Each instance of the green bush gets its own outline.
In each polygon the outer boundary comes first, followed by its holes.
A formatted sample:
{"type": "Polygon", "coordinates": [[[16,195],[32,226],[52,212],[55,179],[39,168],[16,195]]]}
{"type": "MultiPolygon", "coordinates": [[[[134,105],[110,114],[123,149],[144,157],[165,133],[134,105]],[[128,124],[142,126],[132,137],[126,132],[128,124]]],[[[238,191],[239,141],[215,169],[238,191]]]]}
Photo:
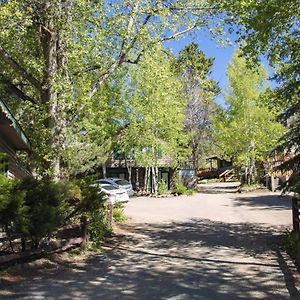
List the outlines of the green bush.
{"type": "Polygon", "coordinates": [[[162,178],[158,184],[158,194],[160,195],[164,195],[168,193],[168,190],[166,182],[165,182],[162,178]]]}
{"type": "Polygon", "coordinates": [[[300,263],[300,234],[296,232],[288,232],[286,236],[285,245],[287,251],[297,262],[299,266],[300,263]]]}
{"type": "Polygon", "coordinates": [[[24,198],[25,198],[25,193],[16,189],[17,181],[10,179],[3,175],[0,175],[0,225],[2,229],[6,234],[9,239],[12,250],[14,251],[13,245],[11,242],[15,237],[21,237],[28,234],[30,221],[28,217],[28,206],[26,206],[24,198]]]}
{"type": "Polygon", "coordinates": [[[183,193],[186,195],[190,196],[194,194],[195,193],[195,189],[187,188],[185,192],[183,193]]]}
{"type": "Polygon", "coordinates": [[[89,223],[89,228],[90,244],[91,242],[93,246],[99,247],[105,236],[109,235],[111,233],[111,229],[107,226],[108,219],[107,221],[107,212],[104,208],[102,211],[98,211],[90,212],[89,217],[90,225],[89,223]]]}
{"type": "Polygon", "coordinates": [[[117,203],[114,205],[113,212],[113,220],[116,222],[122,223],[126,221],[126,218],[124,214],[124,205],[121,203],[117,203]]]}
{"type": "Polygon", "coordinates": [[[181,195],[181,194],[185,194],[187,190],[187,189],[184,184],[180,181],[179,177],[177,177],[179,176],[175,177],[174,182],[174,193],[181,195]]]}
{"type": "Polygon", "coordinates": [[[26,213],[26,218],[29,220],[28,225],[27,232],[21,232],[21,236],[24,238],[30,238],[33,242],[33,247],[37,247],[41,239],[52,234],[57,227],[63,224],[66,201],[66,197],[68,193],[66,186],[62,183],[55,183],[48,180],[37,180],[31,177],[28,177],[16,185],[16,190],[24,193],[24,204],[27,208],[26,213]]]}
{"type": "Polygon", "coordinates": [[[98,247],[105,236],[109,234],[112,230],[108,227],[107,212],[107,206],[105,202],[104,194],[99,192],[99,189],[95,186],[92,185],[93,181],[93,178],[85,177],[87,178],[72,181],[68,183],[69,187],[70,195],[70,199],[69,197],[66,219],[68,221],[79,222],[81,216],[85,216],[89,221],[88,231],[90,238],[90,246],[94,246],[98,247]]]}
{"type": "MultiPolygon", "coordinates": [[[[99,189],[90,185],[90,181],[83,181],[63,182],[55,183],[49,180],[37,180],[31,177],[26,178],[22,181],[12,180],[0,174],[0,226],[7,235],[11,241],[16,238],[21,238],[22,244],[22,250],[25,250],[26,240],[32,241],[32,247],[37,247],[42,239],[48,237],[53,234],[56,229],[63,224],[71,222],[79,223],[81,217],[84,216],[88,218],[90,226],[89,231],[92,241],[99,242],[109,230],[107,223],[107,212],[103,194],[99,193],[99,189]]],[[[121,212],[116,212],[119,216],[121,219],[121,212]]],[[[13,249],[13,242],[10,247],[13,249]]]]}

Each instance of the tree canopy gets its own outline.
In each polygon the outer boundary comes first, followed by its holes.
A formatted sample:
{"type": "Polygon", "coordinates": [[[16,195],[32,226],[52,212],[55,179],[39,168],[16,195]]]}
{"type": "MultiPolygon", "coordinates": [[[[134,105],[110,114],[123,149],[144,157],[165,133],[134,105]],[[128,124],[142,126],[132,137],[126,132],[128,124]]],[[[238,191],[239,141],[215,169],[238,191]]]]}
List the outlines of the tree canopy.
{"type": "Polygon", "coordinates": [[[202,159],[211,154],[212,148],[212,134],[211,127],[212,117],[217,108],[217,105],[214,98],[219,92],[219,89],[216,82],[208,78],[209,77],[214,60],[213,58],[207,58],[203,52],[199,49],[197,44],[191,43],[181,50],[178,58],[174,64],[175,71],[183,86],[183,94],[187,99],[187,105],[185,109],[185,119],[184,126],[185,132],[188,136],[188,142],[192,152],[191,160],[193,168],[198,168],[202,159]]]}
{"type": "MultiPolygon", "coordinates": [[[[194,29],[205,26],[213,27],[211,16],[214,9],[204,1],[148,1],[91,1],[69,0],[41,1],[1,1],[0,12],[0,22],[1,92],[5,97],[25,100],[26,104],[19,105],[18,111],[22,119],[30,118],[30,122],[22,122],[32,140],[35,158],[33,168],[42,175],[58,179],[69,172],[68,162],[65,158],[65,149],[71,148],[66,144],[69,128],[74,125],[74,120],[84,109],[88,112],[100,107],[96,104],[102,101],[103,85],[111,79],[118,69],[128,64],[136,64],[147,51],[157,44],[176,38],[194,29]]],[[[87,112],[87,118],[92,118],[87,112]]]]}
{"type": "Polygon", "coordinates": [[[245,169],[247,179],[250,181],[254,179],[255,166],[256,162],[263,161],[268,156],[283,132],[283,127],[280,123],[276,122],[276,111],[269,108],[265,97],[261,97],[266,90],[265,82],[267,77],[266,69],[261,65],[254,69],[248,68],[245,59],[241,57],[241,51],[236,51],[227,69],[227,74],[229,82],[229,87],[228,91],[225,95],[226,105],[226,109],[221,111],[219,115],[215,120],[214,125],[215,132],[214,136],[219,149],[219,154],[224,158],[245,169]]]}
{"type": "Polygon", "coordinates": [[[267,56],[271,65],[275,68],[275,75],[273,79],[277,82],[277,87],[272,94],[270,101],[272,106],[278,106],[282,109],[281,120],[286,123],[289,123],[289,129],[285,135],[281,138],[281,144],[277,150],[291,155],[291,159],[283,164],[282,168],[294,171],[289,183],[290,189],[300,191],[299,185],[300,173],[300,152],[299,144],[300,134],[299,114],[300,110],[299,99],[299,95],[300,87],[299,82],[300,50],[299,52],[300,34],[299,28],[300,22],[300,7],[297,1],[289,0],[285,1],[283,6],[282,0],[257,2],[248,0],[244,1],[242,6],[239,2],[229,0],[218,5],[227,12],[228,19],[233,24],[239,24],[239,37],[240,41],[244,41],[243,52],[249,57],[254,57],[258,58],[259,53],[267,56]]]}

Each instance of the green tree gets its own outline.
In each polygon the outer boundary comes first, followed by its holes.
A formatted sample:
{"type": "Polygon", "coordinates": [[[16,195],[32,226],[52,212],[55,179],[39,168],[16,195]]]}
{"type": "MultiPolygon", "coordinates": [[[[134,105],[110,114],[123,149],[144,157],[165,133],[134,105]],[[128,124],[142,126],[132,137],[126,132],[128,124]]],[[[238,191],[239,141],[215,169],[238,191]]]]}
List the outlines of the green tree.
{"type": "Polygon", "coordinates": [[[291,154],[291,159],[282,164],[282,168],[295,171],[290,179],[288,189],[300,192],[299,182],[300,178],[300,150],[299,146],[300,130],[299,116],[300,112],[299,98],[300,94],[299,68],[300,62],[300,34],[299,30],[300,20],[300,7],[297,1],[289,0],[282,2],[277,0],[273,1],[255,1],[245,0],[241,5],[240,1],[226,0],[215,3],[217,7],[226,12],[228,17],[227,21],[235,26],[231,27],[232,32],[238,28],[239,40],[244,42],[243,51],[246,56],[257,59],[260,54],[264,54],[269,60],[270,65],[275,67],[275,75],[272,79],[276,81],[278,87],[275,89],[270,98],[270,105],[274,107],[279,107],[282,111],[281,117],[283,122],[289,122],[289,129],[283,137],[282,135],[281,144],[276,150],[291,154]]]}
{"type": "Polygon", "coordinates": [[[63,177],[62,166],[66,166],[65,158],[66,136],[70,126],[74,125],[73,118],[85,110],[90,111],[101,98],[102,88],[105,82],[123,65],[138,62],[145,52],[154,45],[164,41],[174,39],[194,29],[211,24],[211,7],[207,6],[205,1],[188,0],[183,3],[181,0],[173,1],[128,1],[114,0],[106,1],[56,0],[52,1],[46,0],[39,1],[31,0],[9,0],[0,2],[0,61],[1,92],[11,98],[21,99],[27,102],[19,105],[19,110],[24,126],[30,134],[33,143],[36,171],[41,174],[56,179],[63,177]],[[13,93],[14,97],[9,96],[13,93]]]}
{"type": "Polygon", "coordinates": [[[270,109],[261,96],[266,89],[265,82],[267,75],[265,68],[261,65],[253,69],[248,68],[245,59],[241,58],[241,51],[236,51],[231,61],[228,65],[227,74],[229,81],[229,92],[225,95],[226,103],[226,109],[221,111],[214,123],[214,135],[221,157],[231,161],[237,166],[243,169],[245,173],[245,178],[248,183],[253,182],[256,178],[256,163],[264,160],[276,144],[276,142],[284,130],[283,126],[279,123],[275,121],[276,115],[276,111],[270,109]]]}
{"type": "Polygon", "coordinates": [[[216,82],[208,78],[213,64],[214,59],[210,58],[206,58],[205,54],[199,49],[197,44],[191,43],[182,50],[180,51],[179,56],[174,65],[175,70],[178,75],[183,87],[183,93],[187,99],[187,104],[185,110],[185,121],[184,128],[189,137],[189,145],[192,151],[192,165],[195,169],[199,167],[199,161],[203,160],[212,150],[212,132],[211,125],[212,117],[217,108],[217,105],[214,98],[219,91],[216,82]]]}
{"type": "Polygon", "coordinates": [[[163,48],[159,46],[148,52],[142,59],[139,66],[133,66],[130,70],[130,72],[126,86],[127,91],[124,96],[127,100],[126,106],[127,118],[123,120],[127,125],[119,141],[120,149],[130,157],[133,157],[137,165],[146,167],[148,176],[144,176],[146,180],[145,184],[146,188],[150,183],[149,177],[151,173],[153,177],[151,190],[156,194],[158,185],[158,167],[162,156],[167,157],[165,164],[170,166],[177,167],[180,162],[185,159],[186,143],[183,131],[184,110],[186,103],[182,95],[182,90],[180,82],[172,71],[172,62],[169,56],[163,52],[163,48]]]}

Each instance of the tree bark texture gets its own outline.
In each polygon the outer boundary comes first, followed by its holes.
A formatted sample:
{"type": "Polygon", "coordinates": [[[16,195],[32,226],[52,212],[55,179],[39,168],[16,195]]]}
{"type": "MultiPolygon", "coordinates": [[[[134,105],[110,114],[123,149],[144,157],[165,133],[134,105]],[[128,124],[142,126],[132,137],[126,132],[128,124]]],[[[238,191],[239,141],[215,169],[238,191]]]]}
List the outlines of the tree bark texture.
{"type": "MultiPolygon", "coordinates": [[[[51,178],[56,181],[68,175],[62,171],[62,151],[65,147],[65,137],[67,126],[65,107],[65,100],[63,94],[64,91],[59,89],[57,85],[58,81],[66,83],[68,82],[68,75],[66,71],[66,66],[67,62],[65,54],[65,43],[60,37],[58,28],[57,28],[53,14],[45,14],[43,21],[40,25],[40,39],[43,51],[45,65],[43,75],[43,90],[41,96],[41,102],[47,109],[48,118],[45,121],[45,125],[48,130],[48,143],[51,149],[51,159],[44,165],[52,171],[51,178]]],[[[60,11],[61,15],[69,13],[63,10],[63,3],[66,2],[62,0],[56,9],[60,11]]],[[[44,10],[46,11],[50,4],[47,0],[44,3],[44,10]]]]}

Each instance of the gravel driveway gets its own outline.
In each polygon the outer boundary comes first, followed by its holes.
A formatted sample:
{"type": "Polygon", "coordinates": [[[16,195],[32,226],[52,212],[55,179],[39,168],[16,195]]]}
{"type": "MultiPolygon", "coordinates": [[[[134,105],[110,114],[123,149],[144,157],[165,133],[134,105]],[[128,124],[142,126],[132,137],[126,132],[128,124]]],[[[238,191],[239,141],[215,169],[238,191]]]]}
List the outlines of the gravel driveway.
{"type": "Polygon", "coordinates": [[[201,192],[192,196],[186,196],[162,198],[133,198],[124,208],[129,221],[118,228],[117,233],[104,247],[105,253],[90,256],[85,260],[56,268],[50,266],[46,269],[27,272],[22,272],[15,282],[7,280],[2,281],[2,292],[0,289],[0,298],[47,299],[300,299],[298,278],[294,266],[280,246],[286,229],[291,229],[291,212],[289,199],[266,191],[243,194],[234,193],[237,185],[231,184],[201,184],[201,192]]]}

